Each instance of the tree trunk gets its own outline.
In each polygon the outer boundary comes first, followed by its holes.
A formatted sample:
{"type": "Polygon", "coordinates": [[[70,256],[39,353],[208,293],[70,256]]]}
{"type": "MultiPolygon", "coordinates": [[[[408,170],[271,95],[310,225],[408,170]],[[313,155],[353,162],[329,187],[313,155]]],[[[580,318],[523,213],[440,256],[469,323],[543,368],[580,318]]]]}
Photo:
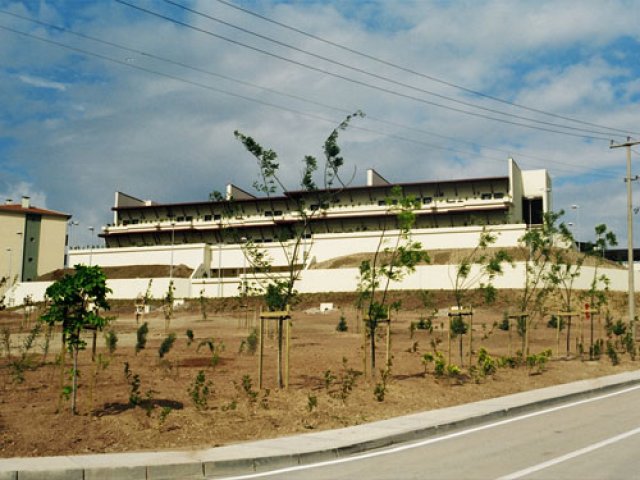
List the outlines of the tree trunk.
{"type": "Polygon", "coordinates": [[[369,331],[370,337],[370,356],[371,376],[372,380],[376,375],[376,369],[375,371],[376,363],[376,357],[375,334],[375,327],[374,329],[370,319],[369,331]]]}
{"type": "Polygon", "coordinates": [[[282,318],[278,318],[278,329],[277,333],[278,339],[277,369],[277,380],[278,386],[281,390],[284,386],[283,382],[282,367],[282,354],[283,326],[283,322],[282,318]]]}
{"type": "Polygon", "coordinates": [[[71,411],[74,416],[77,412],[76,407],[78,376],[78,348],[74,346],[73,355],[73,373],[72,392],[72,396],[71,411]]]}

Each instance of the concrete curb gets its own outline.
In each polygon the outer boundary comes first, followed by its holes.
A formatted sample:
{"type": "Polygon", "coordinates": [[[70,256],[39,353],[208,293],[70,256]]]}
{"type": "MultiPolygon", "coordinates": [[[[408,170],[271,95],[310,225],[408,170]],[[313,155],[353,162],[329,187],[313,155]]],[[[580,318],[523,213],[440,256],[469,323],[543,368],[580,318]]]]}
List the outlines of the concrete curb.
{"type": "Polygon", "coordinates": [[[640,370],[529,391],[453,407],[419,413],[347,428],[244,443],[202,450],[170,452],[152,452],[46,457],[0,459],[0,480],[78,479],[85,480],[120,479],[124,480],[193,479],[245,474],[324,461],[440,434],[456,428],[473,426],[493,419],[520,414],[544,406],[550,406],[579,398],[640,384],[640,370]]]}

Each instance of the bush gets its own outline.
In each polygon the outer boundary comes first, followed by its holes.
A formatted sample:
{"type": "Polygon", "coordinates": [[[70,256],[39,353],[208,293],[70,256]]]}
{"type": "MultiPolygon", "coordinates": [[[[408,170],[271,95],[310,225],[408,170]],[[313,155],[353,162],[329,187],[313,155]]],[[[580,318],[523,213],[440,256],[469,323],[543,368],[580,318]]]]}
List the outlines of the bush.
{"type": "Polygon", "coordinates": [[[211,381],[207,381],[203,370],[200,370],[197,375],[192,384],[188,389],[189,396],[197,409],[200,410],[206,408],[207,406],[209,396],[213,393],[211,381]]]}
{"type": "MultiPolygon", "coordinates": [[[[547,323],[547,327],[550,328],[557,329],[558,327],[558,317],[555,316],[551,316],[547,323]]],[[[562,317],[560,319],[560,331],[564,330],[566,324],[566,320],[562,317]]]]}
{"type": "Polygon", "coordinates": [[[112,330],[110,330],[106,333],[105,337],[105,341],[107,349],[110,355],[114,354],[117,347],[118,338],[116,333],[112,330]]]}
{"type": "Polygon", "coordinates": [[[348,331],[348,325],[345,318],[344,314],[341,314],[339,321],[335,329],[339,332],[344,332],[348,331]]]}
{"type": "Polygon", "coordinates": [[[176,337],[175,333],[170,333],[163,341],[160,346],[158,352],[160,358],[164,358],[165,355],[169,353],[169,352],[173,346],[176,339],[176,337]]]}
{"type": "Polygon", "coordinates": [[[149,330],[148,323],[144,322],[136,331],[136,338],[137,338],[135,347],[135,351],[136,355],[140,351],[146,347],[147,337],[149,330]]]}

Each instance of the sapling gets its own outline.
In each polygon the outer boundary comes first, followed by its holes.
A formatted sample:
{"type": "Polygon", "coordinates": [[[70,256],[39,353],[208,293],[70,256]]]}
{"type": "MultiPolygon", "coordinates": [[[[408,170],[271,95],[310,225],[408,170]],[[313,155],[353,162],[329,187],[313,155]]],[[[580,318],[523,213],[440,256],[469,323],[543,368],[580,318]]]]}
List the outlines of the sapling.
{"type": "Polygon", "coordinates": [[[207,299],[204,295],[204,290],[203,288],[200,292],[199,301],[202,319],[204,321],[208,320],[207,319],[207,299]]]}
{"type": "Polygon", "coordinates": [[[9,328],[7,327],[3,327],[1,332],[2,336],[2,342],[3,348],[5,352],[5,356],[9,359],[11,359],[11,332],[9,328]]]}
{"type": "Polygon", "coordinates": [[[200,370],[196,376],[192,384],[188,389],[189,395],[195,407],[199,410],[205,409],[207,406],[209,396],[213,393],[212,387],[213,383],[211,381],[207,381],[203,370],[200,370]]]}
{"type": "Polygon", "coordinates": [[[74,274],[65,276],[47,288],[46,296],[50,301],[47,311],[41,318],[45,322],[50,325],[58,323],[62,324],[64,346],[68,348],[73,355],[72,395],[71,408],[72,413],[76,414],[76,401],[78,381],[78,352],[86,347],[86,342],[80,337],[83,329],[90,328],[96,331],[101,330],[109,320],[99,315],[100,309],[107,311],[110,307],[106,297],[111,290],[106,286],[106,276],[99,266],[76,265],[74,274]]]}
{"type": "Polygon", "coordinates": [[[170,323],[173,317],[174,313],[174,303],[175,299],[174,295],[175,289],[174,285],[173,280],[170,280],[163,301],[163,310],[165,321],[165,332],[167,332],[170,326],[170,323]]]}
{"type": "Polygon", "coordinates": [[[113,356],[116,350],[118,341],[118,337],[115,331],[113,330],[109,330],[105,335],[105,343],[110,356],[113,356]]]}
{"type": "Polygon", "coordinates": [[[136,356],[141,350],[145,349],[147,340],[147,335],[149,331],[148,323],[144,322],[136,331],[136,341],[135,350],[136,356]]]}
{"type": "Polygon", "coordinates": [[[256,353],[258,345],[258,335],[257,331],[254,327],[246,338],[242,340],[239,349],[239,353],[247,352],[248,354],[253,355],[256,353]]]}
{"type": "Polygon", "coordinates": [[[348,331],[348,326],[345,315],[342,312],[339,319],[339,321],[336,327],[336,331],[340,332],[344,332],[348,331]]]}
{"type": "Polygon", "coordinates": [[[187,342],[187,346],[191,346],[194,340],[194,334],[193,330],[189,329],[186,330],[187,342]]]}
{"type": "Polygon", "coordinates": [[[379,403],[384,401],[387,389],[387,384],[390,374],[390,368],[380,369],[380,382],[376,383],[374,390],[374,396],[379,403]]]}
{"type": "Polygon", "coordinates": [[[141,383],[139,374],[134,374],[131,370],[128,362],[124,362],[124,373],[126,380],[129,385],[130,389],[129,400],[129,405],[136,406],[140,404],[142,400],[140,393],[140,385],[141,383]]]}
{"type": "Polygon", "coordinates": [[[94,370],[91,379],[89,397],[89,411],[92,412],[94,404],[94,395],[98,377],[100,372],[106,370],[110,363],[110,359],[106,358],[101,354],[98,354],[94,363],[94,370]]]}
{"type": "Polygon", "coordinates": [[[172,332],[163,340],[159,348],[158,352],[159,358],[163,359],[165,355],[169,353],[173,346],[175,342],[176,338],[176,334],[172,332]]]}
{"type": "Polygon", "coordinates": [[[309,393],[307,397],[307,409],[309,413],[313,412],[313,410],[317,408],[318,404],[317,396],[313,395],[314,394],[309,393]]]}

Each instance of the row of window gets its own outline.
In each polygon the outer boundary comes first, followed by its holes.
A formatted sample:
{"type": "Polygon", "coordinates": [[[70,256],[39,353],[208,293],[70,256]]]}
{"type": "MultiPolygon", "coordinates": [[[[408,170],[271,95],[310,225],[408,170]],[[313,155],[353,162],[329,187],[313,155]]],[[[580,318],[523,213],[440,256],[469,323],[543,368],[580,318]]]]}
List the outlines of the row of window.
{"type": "MultiPolygon", "coordinates": [[[[480,193],[480,200],[503,199],[506,195],[502,192],[487,193],[480,193]]],[[[205,214],[202,218],[204,222],[217,221],[221,220],[221,215],[217,214],[205,214]]],[[[268,210],[263,212],[264,217],[276,217],[284,215],[282,210],[268,210]]],[[[445,195],[437,193],[435,197],[428,196],[422,198],[422,204],[427,205],[433,203],[434,199],[441,198],[445,195]]],[[[175,216],[175,222],[193,221],[194,217],[192,216],[175,216]]],[[[140,224],[140,219],[132,219],[130,220],[123,220],[121,225],[126,226],[130,224],[140,224]]],[[[311,211],[316,211],[322,207],[318,204],[313,204],[309,206],[311,211]]],[[[378,200],[378,206],[387,206],[387,201],[385,200],[378,200]]],[[[463,201],[461,199],[447,199],[447,202],[463,201]]],[[[398,199],[391,200],[391,205],[397,205],[398,199]]],[[[323,203],[322,208],[325,209],[329,208],[329,205],[323,203]]],[[[147,223],[154,223],[152,220],[147,223]]],[[[167,221],[165,218],[163,221],[167,221]]]]}

